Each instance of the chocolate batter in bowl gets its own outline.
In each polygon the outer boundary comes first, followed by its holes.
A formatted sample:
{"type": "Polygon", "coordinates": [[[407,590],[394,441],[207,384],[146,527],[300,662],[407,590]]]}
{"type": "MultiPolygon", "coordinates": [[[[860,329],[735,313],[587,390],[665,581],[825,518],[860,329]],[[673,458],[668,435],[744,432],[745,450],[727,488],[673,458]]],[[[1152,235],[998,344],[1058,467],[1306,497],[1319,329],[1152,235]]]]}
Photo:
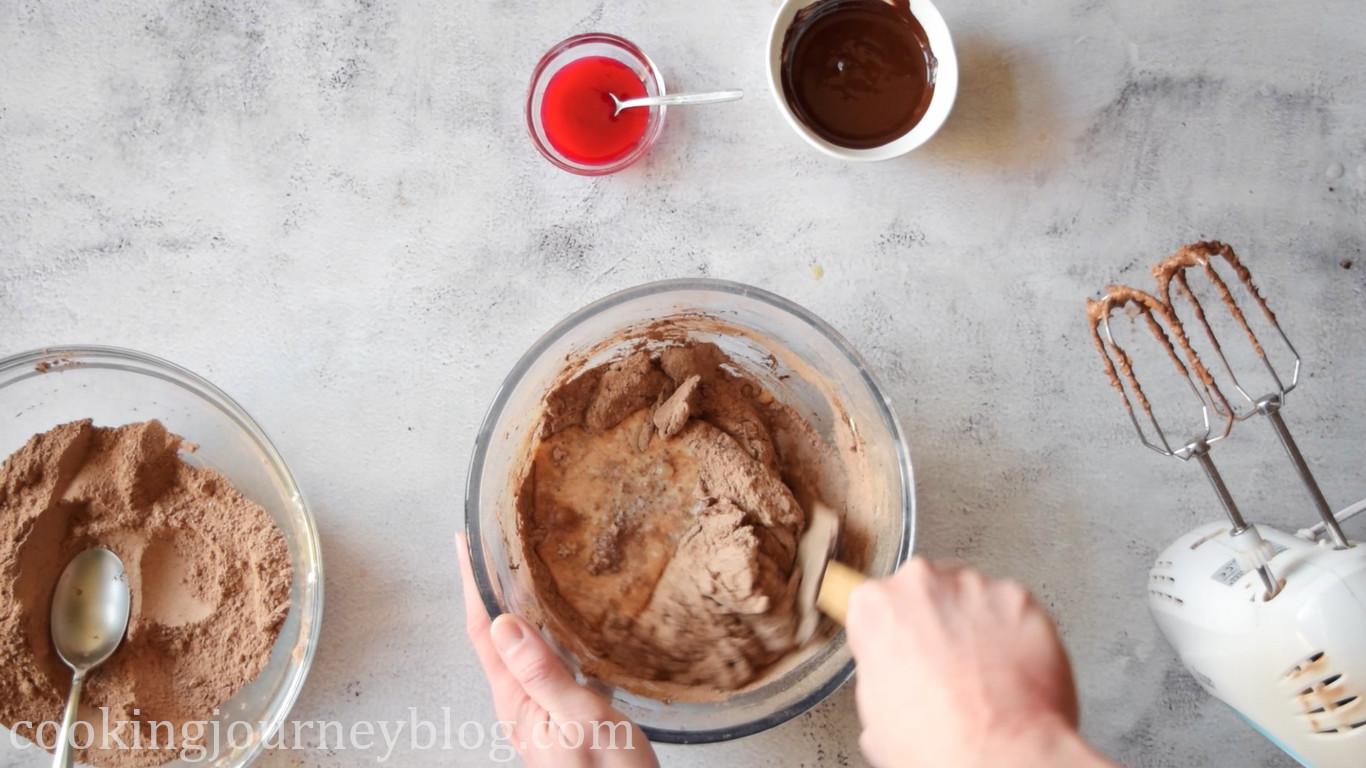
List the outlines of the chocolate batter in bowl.
{"type": "MultiPolygon", "coordinates": [[[[289,470],[258,425],[219,388],[174,364],[135,351],[104,347],[62,347],[24,353],[0,361],[0,460],[24,448],[29,466],[40,466],[58,454],[63,475],[72,459],[85,462],[56,504],[72,523],[46,510],[20,545],[20,582],[53,577],[73,549],[87,546],[91,538],[122,550],[135,593],[133,635],[91,679],[84,704],[141,707],[140,722],[167,720],[175,724],[177,744],[185,731],[176,721],[204,708],[205,752],[162,750],[111,749],[77,755],[82,764],[101,766],[169,765],[238,768],[249,763],[283,722],[300,691],[312,661],[322,611],[322,571],[316,525],[289,470]],[[119,510],[115,499],[128,499],[123,518],[86,519],[78,500],[97,493],[102,509],[119,510]],[[156,665],[164,643],[179,644],[176,678],[167,691],[154,687],[169,678],[156,665]],[[223,552],[255,551],[250,565],[224,561],[223,552]],[[189,656],[193,650],[225,642],[214,659],[189,656]],[[61,535],[61,525],[70,525],[80,541],[61,535]],[[289,564],[287,581],[280,580],[283,556],[289,564]],[[175,692],[189,680],[196,681],[191,692],[175,692]],[[155,674],[135,674],[150,663],[155,674]]],[[[18,694],[46,711],[48,697],[65,697],[68,677],[45,658],[43,636],[29,639],[32,672],[19,676],[18,694]]],[[[0,738],[0,765],[48,765],[51,757],[35,747],[17,751],[0,738]]],[[[12,498],[9,514],[31,515],[35,510],[32,479],[16,483],[18,507],[12,498]]],[[[8,643],[5,652],[28,657],[22,646],[8,643]]],[[[60,703],[42,716],[60,720],[60,703]]],[[[32,591],[37,604],[45,588],[38,584],[32,591]]],[[[28,477],[51,478],[46,468],[28,477]]]]}
{"type": "Polygon", "coordinates": [[[805,647],[790,647],[791,572],[787,546],[805,526],[805,509],[816,497],[845,516],[841,558],[876,576],[891,573],[908,555],[913,537],[914,493],[908,448],[886,399],[857,354],[832,328],[799,306],[755,287],[715,280],[675,280],[639,286],[602,299],[564,320],[536,343],[506,379],[481,429],[470,468],[466,515],[476,579],[490,614],[513,611],[535,622],[581,678],[613,695],[614,704],[660,742],[701,743],[736,738],[770,728],[811,708],[848,680],[854,666],[842,633],[828,625],[805,647]]]}

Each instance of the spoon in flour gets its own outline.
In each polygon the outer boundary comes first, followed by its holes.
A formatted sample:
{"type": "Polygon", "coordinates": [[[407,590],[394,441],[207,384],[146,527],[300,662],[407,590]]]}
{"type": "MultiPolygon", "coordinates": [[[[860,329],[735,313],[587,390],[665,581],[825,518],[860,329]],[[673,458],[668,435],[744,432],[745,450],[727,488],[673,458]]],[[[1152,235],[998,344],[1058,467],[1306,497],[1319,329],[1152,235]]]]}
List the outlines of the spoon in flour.
{"type": "Polygon", "coordinates": [[[109,549],[97,547],[82,552],[69,563],[58,580],[51,607],[51,636],[58,655],[74,672],[53,763],[54,768],[70,768],[74,763],[70,735],[77,718],[82,687],[89,672],[107,660],[119,646],[126,632],[130,611],[130,590],[123,564],[119,557],[109,549]]]}

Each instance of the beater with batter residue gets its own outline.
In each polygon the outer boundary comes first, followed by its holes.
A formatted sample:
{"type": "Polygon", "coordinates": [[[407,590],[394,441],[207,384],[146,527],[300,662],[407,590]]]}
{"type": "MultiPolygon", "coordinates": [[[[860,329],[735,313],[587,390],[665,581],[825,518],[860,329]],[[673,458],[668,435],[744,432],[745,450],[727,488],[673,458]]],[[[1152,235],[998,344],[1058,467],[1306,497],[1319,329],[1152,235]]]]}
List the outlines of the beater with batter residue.
{"type": "Polygon", "coordinates": [[[1144,445],[1162,454],[1183,460],[1196,459],[1208,478],[1233,527],[1230,535],[1245,550],[1241,559],[1256,570],[1263,584],[1266,600],[1274,597],[1280,586],[1271,571],[1268,562],[1272,554],[1255,527],[1247,523],[1210,455],[1211,445],[1229,436],[1234,421],[1233,410],[1194,350],[1179,320],[1169,306],[1148,293],[1127,286],[1111,285],[1100,300],[1089,300],[1087,305],[1093,339],[1104,360],[1112,384],[1123,396],[1126,409],[1144,445]],[[1126,307],[1132,307],[1143,320],[1200,403],[1204,427],[1202,432],[1174,447],[1154,413],[1152,406],[1136,375],[1130,355],[1115,339],[1110,326],[1111,314],[1126,307]],[[1151,426],[1152,438],[1144,428],[1130,395],[1138,402],[1151,426]],[[1219,416],[1224,425],[1216,432],[1211,414],[1219,416]]]}
{"type": "Polygon", "coordinates": [[[1305,486],[1328,534],[1337,548],[1347,548],[1350,544],[1281,414],[1286,395],[1298,385],[1301,367],[1300,356],[1281,327],[1274,313],[1253,281],[1251,274],[1230,246],[1215,240],[1186,245],[1153,269],[1161,297],[1169,307],[1175,307],[1172,297],[1173,284],[1204,329],[1208,340],[1231,383],[1248,408],[1230,413],[1234,419],[1242,420],[1256,414],[1265,415],[1305,486]],[[1189,283],[1188,272],[1195,267],[1211,284],[1232,318],[1244,331],[1254,352],[1263,364],[1275,386],[1275,392],[1255,397],[1240,382],[1211,326],[1206,312],[1189,283]],[[1210,261],[1216,258],[1224,259],[1294,360],[1288,384],[1277,370],[1228,285],[1210,261]]]}

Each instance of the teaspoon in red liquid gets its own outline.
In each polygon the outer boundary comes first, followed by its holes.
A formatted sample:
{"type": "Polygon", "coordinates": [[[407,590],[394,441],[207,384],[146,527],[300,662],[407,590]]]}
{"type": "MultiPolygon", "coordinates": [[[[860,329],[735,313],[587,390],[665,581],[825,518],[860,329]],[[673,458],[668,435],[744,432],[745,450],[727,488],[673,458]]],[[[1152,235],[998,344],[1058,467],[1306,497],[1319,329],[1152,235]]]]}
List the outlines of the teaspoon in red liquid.
{"type": "Polygon", "coordinates": [[[614,94],[610,94],[615,106],[614,116],[619,114],[626,109],[641,107],[664,106],[676,106],[718,103],[740,100],[743,96],[743,90],[730,90],[707,93],[685,94],[671,94],[636,98],[623,100],[614,94]]]}

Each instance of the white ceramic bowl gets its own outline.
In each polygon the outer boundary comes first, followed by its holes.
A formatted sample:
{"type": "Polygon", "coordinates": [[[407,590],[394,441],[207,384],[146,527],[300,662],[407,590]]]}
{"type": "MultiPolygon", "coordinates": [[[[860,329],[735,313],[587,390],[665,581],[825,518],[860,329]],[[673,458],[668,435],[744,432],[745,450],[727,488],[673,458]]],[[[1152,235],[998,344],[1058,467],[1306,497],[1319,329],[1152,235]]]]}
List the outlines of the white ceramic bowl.
{"type": "Polygon", "coordinates": [[[799,10],[820,0],[784,0],[774,19],[769,38],[768,53],[768,77],[771,93],[787,123],[812,146],[830,156],[849,161],[873,161],[890,159],[906,154],[927,142],[946,122],[957,96],[959,77],[958,61],[949,30],[943,17],[930,0],[910,0],[910,10],[926,32],[930,49],[937,61],[932,71],[934,90],[928,110],[917,124],[907,133],[892,142],[874,148],[852,149],[834,144],[817,135],[801,121],[788,103],[782,83],[782,51],[786,34],[799,10]]]}

